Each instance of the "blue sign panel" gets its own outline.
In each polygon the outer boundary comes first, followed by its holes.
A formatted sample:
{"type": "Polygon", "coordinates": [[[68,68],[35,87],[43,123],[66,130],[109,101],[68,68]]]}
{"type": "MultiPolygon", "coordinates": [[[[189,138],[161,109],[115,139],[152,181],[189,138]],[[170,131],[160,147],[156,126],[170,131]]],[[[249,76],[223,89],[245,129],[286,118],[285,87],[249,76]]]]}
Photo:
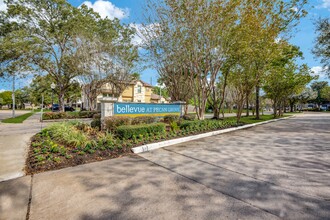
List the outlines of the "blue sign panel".
{"type": "Polygon", "coordinates": [[[176,115],[180,115],[181,109],[181,105],[179,104],[155,104],[135,103],[115,103],[114,106],[114,115],[125,116],[133,116],[131,117],[147,115],[158,116],[162,116],[171,114],[176,115]]]}

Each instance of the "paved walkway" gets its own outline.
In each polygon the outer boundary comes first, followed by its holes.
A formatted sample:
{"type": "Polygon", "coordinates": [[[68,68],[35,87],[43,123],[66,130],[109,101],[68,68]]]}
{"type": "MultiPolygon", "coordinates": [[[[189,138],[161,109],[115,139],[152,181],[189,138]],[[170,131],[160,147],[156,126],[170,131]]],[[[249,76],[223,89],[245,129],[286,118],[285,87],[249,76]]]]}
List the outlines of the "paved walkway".
{"type": "MultiPolygon", "coordinates": [[[[5,119],[13,117],[12,116],[12,110],[0,110],[0,122],[1,124],[1,120],[5,119]]],[[[29,110],[17,110],[16,109],[15,114],[16,117],[27,113],[32,112],[29,110]]]]}
{"type": "Polygon", "coordinates": [[[26,120],[21,124],[11,124],[1,123],[0,126],[0,182],[6,180],[16,178],[24,175],[24,169],[28,145],[31,137],[40,131],[42,126],[40,122],[39,123],[40,116],[39,112],[26,120]]]}
{"type": "Polygon", "coordinates": [[[300,219],[330,219],[330,114],[304,114],[295,118],[209,138],[178,145],[135,156],[93,163],[75,167],[23,177],[0,183],[0,219],[36,219],[300,219]]]}

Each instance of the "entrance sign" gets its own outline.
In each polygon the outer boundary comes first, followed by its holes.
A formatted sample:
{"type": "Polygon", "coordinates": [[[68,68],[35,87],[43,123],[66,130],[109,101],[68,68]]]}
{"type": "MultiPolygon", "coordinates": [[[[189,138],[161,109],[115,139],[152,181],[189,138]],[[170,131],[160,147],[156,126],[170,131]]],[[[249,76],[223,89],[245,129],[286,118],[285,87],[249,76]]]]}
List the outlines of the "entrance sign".
{"type": "Polygon", "coordinates": [[[136,103],[114,103],[114,115],[121,116],[128,116],[132,117],[141,116],[147,115],[145,116],[156,116],[175,115],[180,115],[181,113],[181,104],[156,104],[136,103]]]}

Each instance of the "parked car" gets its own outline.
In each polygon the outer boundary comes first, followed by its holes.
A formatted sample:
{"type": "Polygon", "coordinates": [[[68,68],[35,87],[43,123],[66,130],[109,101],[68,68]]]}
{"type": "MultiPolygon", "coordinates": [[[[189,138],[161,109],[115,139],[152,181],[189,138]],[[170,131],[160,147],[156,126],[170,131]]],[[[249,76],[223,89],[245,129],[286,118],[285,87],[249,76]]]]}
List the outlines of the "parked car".
{"type": "MultiPolygon", "coordinates": [[[[50,109],[54,112],[58,112],[60,108],[59,109],[59,104],[53,104],[52,109],[50,109]]],[[[75,111],[75,109],[73,107],[69,106],[64,106],[64,110],[65,112],[69,111],[73,112],[71,111],[75,111]]]]}
{"type": "Polygon", "coordinates": [[[326,104],[324,104],[320,106],[320,110],[325,111],[329,110],[328,109],[328,105],[326,104]]]}
{"type": "Polygon", "coordinates": [[[51,109],[54,113],[55,112],[59,111],[59,104],[53,104],[51,109]]]}
{"type": "Polygon", "coordinates": [[[72,112],[76,110],[72,107],[70,106],[65,106],[65,112],[69,111],[72,112]]]}

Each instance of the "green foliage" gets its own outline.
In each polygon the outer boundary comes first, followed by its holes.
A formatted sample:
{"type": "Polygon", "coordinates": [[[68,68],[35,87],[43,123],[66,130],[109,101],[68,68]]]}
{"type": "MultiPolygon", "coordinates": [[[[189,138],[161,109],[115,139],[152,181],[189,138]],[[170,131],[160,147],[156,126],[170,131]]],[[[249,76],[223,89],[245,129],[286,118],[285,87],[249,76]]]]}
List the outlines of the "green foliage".
{"type": "Polygon", "coordinates": [[[160,95],[165,98],[169,98],[169,93],[167,88],[161,88],[157,86],[155,86],[155,88],[154,86],[152,90],[153,94],[155,94],[160,95]]]}
{"type": "Polygon", "coordinates": [[[93,118],[95,114],[99,114],[99,112],[97,111],[80,111],[79,114],[79,118],[93,118]]]}
{"type": "Polygon", "coordinates": [[[180,117],[177,115],[165,115],[164,117],[164,121],[165,123],[169,123],[169,124],[173,122],[178,121],[180,117]]]}
{"type": "Polygon", "coordinates": [[[321,93],[321,97],[329,102],[330,102],[330,86],[324,86],[326,87],[322,88],[321,92],[319,93],[321,93]]]}
{"type": "Polygon", "coordinates": [[[181,123],[180,128],[180,129],[188,131],[203,131],[212,130],[221,129],[229,127],[234,126],[237,124],[236,121],[218,120],[204,120],[200,121],[186,121],[181,123]]]}
{"type": "Polygon", "coordinates": [[[156,117],[148,116],[140,116],[132,118],[131,123],[132,125],[143,124],[150,124],[156,122],[157,118],[156,117]]]}
{"type": "Polygon", "coordinates": [[[28,113],[18,116],[14,118],[10,118],[2,120],[2,123],[21,123],[34,114],[35,113],[32,112],[28,113]]]}
{"type": "Polygon", "coordinates": [[[105,118],[104,125],[105,125],[105,129],[109,131],[115,131],[117,127],[124,125],[130,125],[131,123],[131,118],[127,117],[119,116],[111,116],[113,117],[109,117],[105,118]]]}
{"type": "Polygon", "coordinates": [[[177,123],[176,121],[172,121],[170,124],[171,131],[172,131],[176,132],[180,130],[180,128],[177,123]]]}
{"type": "Polygon", "coordinates": [[[3,105],[8,105],[12,103],[12,92],[10,91],[3,91],[5,92],[1,92],[0,95],[0,103],[1,107],[3,105]]]}
{"type": "Polygon", "coordinates": [[[317,23],[316,24],[316,30],[317,36],[313,52],[317,57],[321,58],[321,63],[323,64],[323,68],[324,72],[328,74],[329,78],[330,76],[330,55],[329,51],[330,45],[330,18],[322,18],[324,19],[319,19],[317,23]]]}
{"type": "Polygon", "coordinates": [[[185,114],[183,117],[184,120],[195,120],[197,116],[196,115],[195,113],[187,113],[189,114],[185,114]]]}
{"type": "Polygon", "coordinates": [[[91,123],[91,127],[94,128],[98,128],[96,129],[101,130],[101,119],[93,119],[93,121],[91,123]]]}
{"type": "Polygon", "coordinates": [[[68,119],[85,118],[93,118],[94,115],[99,113],[96,111],[83,111],[79,112],[47,112],[43,113],[43,120],[47,120],[64,119],[68,119]]]}
{"type": "Polygon", "coordinates": [[[161,123],[154,123],[156,124],[137,125],[128,125],[120,126],[116,129],[116,133],[120,138],[127,139],[131,139],[135,134],[135,137],[141,135],[145,136],[146,134],[151,135],[158,133],[159,133],[163,134],[165,131],[165,124],[161,123]]]}
{"type": "Polygon", "coordinates": [[[42,131],[43,134],[47,136],[51,137],[51,139],[60,143],[62,143],[69,146],[79,147],[83,147],[88,143],[89,139],[87,135],[81,131],[76,128],[72,123],[65,122],[63,123],[59,123],[53,124],[48,127],[42,131]]]}

